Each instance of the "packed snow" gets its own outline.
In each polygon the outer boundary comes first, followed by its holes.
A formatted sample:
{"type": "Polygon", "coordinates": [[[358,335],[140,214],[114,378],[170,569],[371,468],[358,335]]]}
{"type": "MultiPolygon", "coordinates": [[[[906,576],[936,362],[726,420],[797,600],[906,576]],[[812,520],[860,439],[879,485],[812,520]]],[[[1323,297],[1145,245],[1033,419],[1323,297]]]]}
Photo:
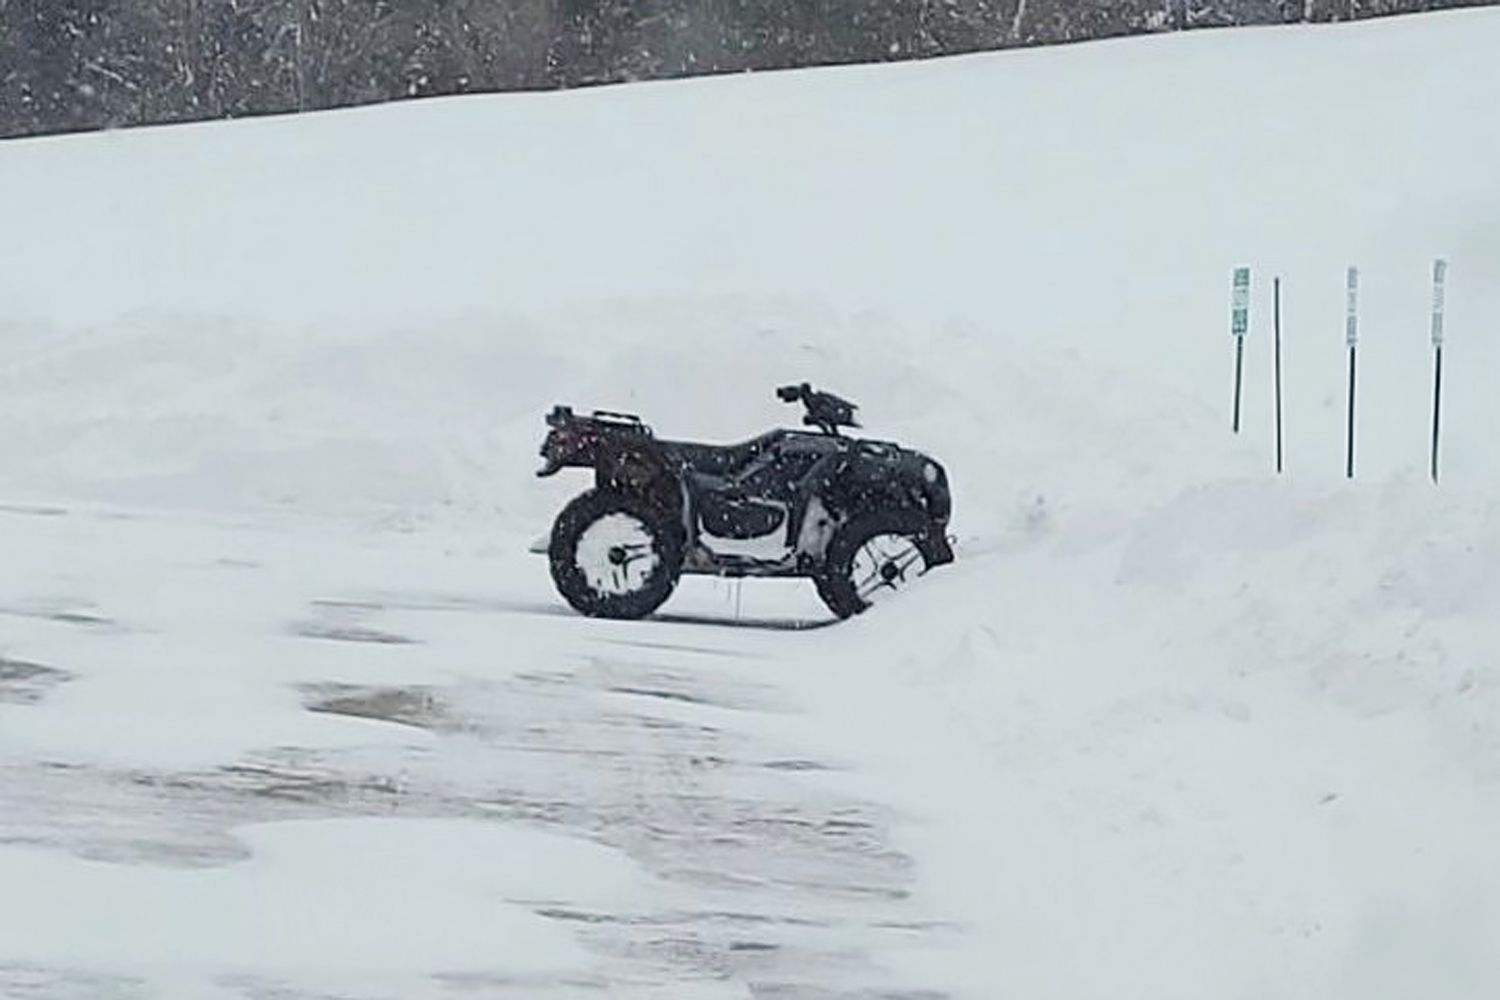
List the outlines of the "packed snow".
{"type": "Polygon", "coordinates": [[[1474,10],[1350,25],[1213,32],[940,60],[522,96],[459,98],[337,113],[0,143],[0,913],[0,995],[24,997],[334,997],[921,998],[1487,997],[1500,993],[1500,572],[1500,470],[1490,376],[1500,368],[1499,11],[1474,10]],[[527,548],[582,480],[533,478],[544,410],[555,402],[639,411],[667,437],[731,440],[792,420],[771,388],[805,379],[858,401],[869,433],[930,451],[951,473],[959,560],[868,615],[831,628],[809,585],[688,579],[656,619],[616,624],[572,616],[527,548]],[[1450,259],[1442,483],[1429,482],[1431,267],[1450,259]],[[1344,268],[1361,267],[1357,478],[1345,480],[1344,268]],[[1230,273],[1255,268],[1242,434],[1231,435],[1230,273]],[[1270,280],[1283,278],[1287,474],[1273,473],[1270,280]]]}

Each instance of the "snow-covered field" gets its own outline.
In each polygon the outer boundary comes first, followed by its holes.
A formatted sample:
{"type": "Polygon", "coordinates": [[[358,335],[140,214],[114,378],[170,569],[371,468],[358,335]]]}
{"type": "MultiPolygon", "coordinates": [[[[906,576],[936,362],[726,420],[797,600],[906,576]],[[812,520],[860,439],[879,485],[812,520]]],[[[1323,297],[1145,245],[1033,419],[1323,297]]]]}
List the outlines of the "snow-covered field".
{"type": "Polygon", "coordinates": [[[1343,26],[1212,32],[910,64],[413,104],[303,117],[3,143],[0,157],[0,996],[34,998],[1001,998],[1476,998],[1500,995],[1500,471],[1492,379],[1500,367],[1500,12],[1483,10],[1343,26]],[[596,623],[567,614],[527,546],[580,481],[532,478],[543,410],[555,402],[640,410],[669,437],[741,438],[787,418],[771,387],[806,378],[860,401],[871,432],[932,451],[953,475],[960,560],[879,613],[826,629],[809,587],[689,580],[656,621],[596,623]],[[1443,486],[1427,482],[1429,266],[1451,258],[1443,486]],[[1343,480],[1343,267],[1363,268],[1359,478],[1343,480]],[[1228,277],[1240,262],[1257,267],[1243,435],[1229,435],[1228,277]],[[1282,274],[1286,298],[1287,477],[1271,474],[1269,276],[1282,274]]]}

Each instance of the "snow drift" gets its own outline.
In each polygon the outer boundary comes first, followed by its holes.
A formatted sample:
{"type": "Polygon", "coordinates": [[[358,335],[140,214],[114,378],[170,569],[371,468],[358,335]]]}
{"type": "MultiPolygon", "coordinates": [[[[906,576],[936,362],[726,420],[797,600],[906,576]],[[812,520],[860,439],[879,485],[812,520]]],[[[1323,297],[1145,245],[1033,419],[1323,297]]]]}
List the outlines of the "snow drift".
{"type": "Polygon", "coordinates": [[[804,378],[861,401],[868,426],[940,456],[953,476],[961,561],[899,607],[808,638],[785,682],[813,709],[800,736],[862,766],[870,791],[906,810],[924,899],[968,928],[956,948],[909,969],[963,997],[1475,997],[1499,990],[1500,870],[1489,844],[1500,825],[1500,525],[1491,374],[1500,362],[1500,118],[1495,113],[1500,14],[1476,11],[1346,26],[1206,33],[936,61],[507,98],[473,98],[279,119],[0,145],[0,489],[11,500],[259,517],[269,509],[437,534],[469,555],[536,535],[570,486],[531,480],[542,409],[554,402],[637,410],[670,436],[744,437],[783,417],[771,387],[804,378]],[[1438,253],[1451,258],[1444,484],[1427,484],[1429,265],[1438,253]],[[1364,271],[1359,479],[1343,482],[1342,274],[1349,263],[1364,271]],[[1256,267],[1244,435],[1229,435],[1229,269],[1256,267]],[[1270,474],[1269,276],[1285,278],[1288,476],[1270,474]]]}

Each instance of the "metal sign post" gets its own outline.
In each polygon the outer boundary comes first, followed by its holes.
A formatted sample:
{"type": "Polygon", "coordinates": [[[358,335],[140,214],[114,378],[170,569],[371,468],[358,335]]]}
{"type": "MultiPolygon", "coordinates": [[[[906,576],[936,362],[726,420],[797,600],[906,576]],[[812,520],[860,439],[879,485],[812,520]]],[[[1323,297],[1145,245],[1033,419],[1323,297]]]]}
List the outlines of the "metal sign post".
{"type": "Polygon", "coordinates": [[[1274,310],[1273,314],[1274,330],[1275,435],[1276,443],[1276,470],[1279,476],[1284,470],[1283,441],[1282,372],[1281,290],[1281,277],[1274,278],[1274,310]]]}
{"type": "Polygon", "coordinates": [[[1233,412],[1233,432],[1239,434],[1242,390],[1244,340],[1248,332],[1249,320],[1250,269],[1246,267],[1236,267],[1233,276],[1232,309],[1231,333],[1236,342],[1236,355],[1233,412]]]}
{"type": "Polygon", "coordinates": [[[1346,288],[1346,340],[1348,351],[1348,415],[1346,457],[1346,477],[1352,479],[1354,474],[1357,352],[1358,334],[1358,306],[1359,268],[1350,266],[1347,271],[1346,288]]]}
{"type": "Polygon", "coordinates": [[[1431,341],[1434,352],[1434,377],[1430,474],[1434,485],[1439,481],[1439,452],[1444,326],[1445,292],[1447,261],[1440,258],[1434,261],[1431,332],[1431,341]]]}

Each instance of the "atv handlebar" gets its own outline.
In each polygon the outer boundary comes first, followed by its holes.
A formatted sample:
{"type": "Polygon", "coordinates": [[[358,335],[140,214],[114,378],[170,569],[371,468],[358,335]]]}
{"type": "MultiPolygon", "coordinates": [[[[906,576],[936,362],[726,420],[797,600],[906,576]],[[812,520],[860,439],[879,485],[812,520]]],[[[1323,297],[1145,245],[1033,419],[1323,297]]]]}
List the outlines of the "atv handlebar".
{"type": "Polygon", "coordinates": [[[775,392],[779,400],[789,403],[801,401],[807,409],[803,419],[804,424],[817,427],[827,434],[838,436],[840,427],[859,427],[855,415],[856,405],[830,393],[814,390],[810,384],[804,383],[779,387],[775,392]]]}

